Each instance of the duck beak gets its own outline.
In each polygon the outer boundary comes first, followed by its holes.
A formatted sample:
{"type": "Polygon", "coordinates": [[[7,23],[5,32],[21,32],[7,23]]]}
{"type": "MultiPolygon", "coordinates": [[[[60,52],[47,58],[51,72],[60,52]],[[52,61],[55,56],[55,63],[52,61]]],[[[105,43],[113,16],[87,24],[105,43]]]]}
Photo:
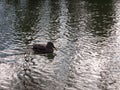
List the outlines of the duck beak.
{"type": "Polygon", "coordinates": [[[52,47],[56,50],[57,50],[56,47],[52,47]]]}

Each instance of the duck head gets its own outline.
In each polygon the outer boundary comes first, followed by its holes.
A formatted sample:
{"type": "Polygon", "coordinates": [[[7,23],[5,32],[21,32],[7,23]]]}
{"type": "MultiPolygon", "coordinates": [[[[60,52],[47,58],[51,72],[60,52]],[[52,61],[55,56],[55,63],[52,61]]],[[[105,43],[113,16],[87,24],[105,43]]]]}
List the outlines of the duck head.
{"type": "Polygon", "coordinates": [[[52,48],[56,50],[57,50],[52,42],[48,42],[46,46],[48,48],[52,48]]]}

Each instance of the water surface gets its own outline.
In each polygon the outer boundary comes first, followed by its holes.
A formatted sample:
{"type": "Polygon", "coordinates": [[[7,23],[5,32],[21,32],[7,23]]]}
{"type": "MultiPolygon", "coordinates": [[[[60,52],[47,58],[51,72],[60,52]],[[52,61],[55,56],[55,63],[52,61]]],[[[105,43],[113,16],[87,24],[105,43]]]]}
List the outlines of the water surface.
{"type": "Polygon", "coordinates": [[[32,0],[0,0],[0,61],[0,90],[120,90],[120,55],[119,57],[120,51],[120,18],[120,0],[105,0],[107,1],[99,0],[39,0],[34,1],[32,0]],[[36,54],[30,49],[26,49],[30,46],[35,43],[45,43],[49,41],[52,41],[55,45],[57,49],[53,54],[36,54]]]}

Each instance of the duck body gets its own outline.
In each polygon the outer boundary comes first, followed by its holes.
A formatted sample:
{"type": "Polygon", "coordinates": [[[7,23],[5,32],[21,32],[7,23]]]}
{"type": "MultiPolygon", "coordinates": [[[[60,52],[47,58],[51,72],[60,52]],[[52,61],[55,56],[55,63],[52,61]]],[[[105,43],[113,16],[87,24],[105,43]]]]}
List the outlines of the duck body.
{"type": "Polygon", "coordinates": [[[57,49],[53,46],[55,45],[51,42],[49,42],[45,45],[41,44],[34,44],[32,49],[34,49],[32,50],[36,53],[53,53],[54,52],[54,48],[57,49]]]}

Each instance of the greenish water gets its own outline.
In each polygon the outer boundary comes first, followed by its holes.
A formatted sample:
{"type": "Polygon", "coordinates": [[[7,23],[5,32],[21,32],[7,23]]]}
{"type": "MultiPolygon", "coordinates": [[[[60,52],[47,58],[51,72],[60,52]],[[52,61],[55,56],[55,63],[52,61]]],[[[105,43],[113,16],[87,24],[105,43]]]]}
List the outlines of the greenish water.
{"type": "Polygon", "coordinates": [[[30,0],[0,0],[0,90],[120,90],[120,0],[58,0],[34,0],[36,1],[30,0]],[[57,50],[52,54],[36,54],[28,47],[35,43],[41,43],[45,44],[49,41],[53,42],[57,50]]]}

